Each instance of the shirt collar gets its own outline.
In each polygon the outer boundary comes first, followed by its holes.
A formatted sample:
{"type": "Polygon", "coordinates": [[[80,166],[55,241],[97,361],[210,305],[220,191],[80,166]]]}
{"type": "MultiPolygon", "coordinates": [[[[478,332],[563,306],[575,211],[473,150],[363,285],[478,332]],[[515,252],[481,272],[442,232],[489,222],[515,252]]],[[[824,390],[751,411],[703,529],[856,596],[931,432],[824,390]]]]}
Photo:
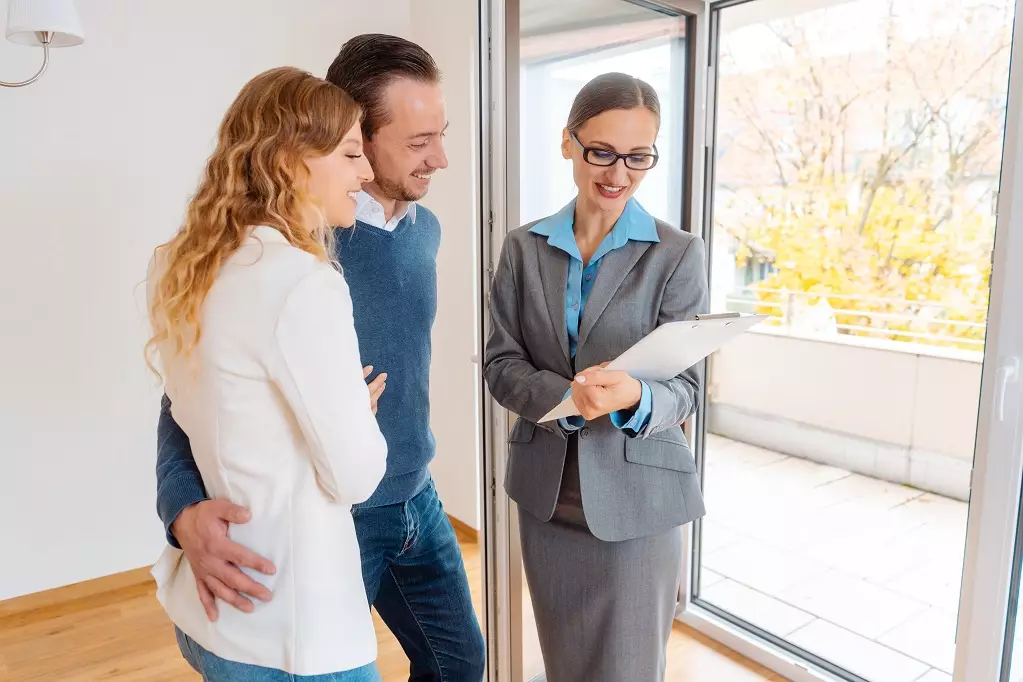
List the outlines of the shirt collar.
{"type": "MultiPolygon", "coordinates": [[[[356,196],[356,219],[377,228],[383,229],[385,225],[383,206],[375,199],[365,191],[360,191],[356,196]]],[[[414,225],[416,218],[416,202],[406,202],[404,209],[396,212],[392,219],[396,224],[408,216],[414,225]]]]}
{"type": "Polygon", "coordinates": [[[276,228],[269,226],[261,225],[251,227],[249,234],[249,238],[265,243],[270,242],[283,243],[287,244],[290,243],[285,235],[276,228]]]}
{"type": "MultiPolygon", "coordinates": [[[[655,220],[640,204],[636,199],[632,198],[627,203],[625,209],[598,252],[601,256],[608,251],[620,248],[630,241],[660,243],[655,220]]],[[[557,213],[539,222],[530,229],[532,233],[547,237],[550,245],[567,253],[578,260],[582,260],[573,230],[576,200],[574,199],[557,213]]]]}

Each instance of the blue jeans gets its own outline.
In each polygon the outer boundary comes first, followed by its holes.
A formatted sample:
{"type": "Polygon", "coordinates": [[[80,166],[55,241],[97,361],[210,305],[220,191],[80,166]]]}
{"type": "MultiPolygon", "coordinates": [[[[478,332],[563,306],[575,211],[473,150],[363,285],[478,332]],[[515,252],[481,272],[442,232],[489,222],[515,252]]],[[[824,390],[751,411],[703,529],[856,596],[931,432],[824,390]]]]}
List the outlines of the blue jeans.
{"type": "Polygon", "coordinates": [[[363,575],[369,600],[401,645],[410,660],[410,682],[481,682],[485,668],[485,644],[471,600],[469,586],[456,535],[444,511],[432,481],[408,502],[378,507],[355,507],[353,514],[361,551],[363,575]]]}
{"type": "Polygon", "coordinates": [[[216,656],[203,648],[177,628],[175,628],[179,649],[188,663],[201,674],[205,682],[382,682],[375,663],[354,670],[313,676],[298,676],[279,670],[229,661],[216,656]]]}

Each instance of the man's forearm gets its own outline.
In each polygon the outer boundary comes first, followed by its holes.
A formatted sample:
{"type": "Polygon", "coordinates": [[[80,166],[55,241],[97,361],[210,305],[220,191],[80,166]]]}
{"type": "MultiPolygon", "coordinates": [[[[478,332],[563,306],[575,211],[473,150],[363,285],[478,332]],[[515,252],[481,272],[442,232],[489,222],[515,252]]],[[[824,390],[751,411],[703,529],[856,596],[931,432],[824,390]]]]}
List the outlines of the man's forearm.
{"type": "Polygon", "coordinates": [[[174,420],[171,411],[169,398],[163,396],[159,421],[156,474],[157,478],[157,510],[166,530],[168,542],[175,547],[179,546],[171,531],[171,526],[184,508],[208,499],[201,475],[194,460],[187,435],[174,420]]]}

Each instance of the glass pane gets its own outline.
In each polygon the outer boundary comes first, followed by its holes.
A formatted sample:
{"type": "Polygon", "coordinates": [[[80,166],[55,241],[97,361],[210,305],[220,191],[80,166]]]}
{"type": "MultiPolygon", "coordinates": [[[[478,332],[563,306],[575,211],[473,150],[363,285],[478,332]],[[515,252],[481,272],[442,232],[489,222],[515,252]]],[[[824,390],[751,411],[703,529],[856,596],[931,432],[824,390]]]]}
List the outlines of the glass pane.
{"type": "Polygon", "coordinates": [[[679,225],[681,214],[685,72],[685,20],[618,0],[587,1],[583,12],[580,1],[551,3],[540,0],[527,0],[521,4],[522,36],[520,46],[520,217],[524,224],[557,213],[575,194],[571,163],[561,157],[561,139],[573,99],[584,84],[600,73],[624,72],[647,81],[656,90],[661,104],[662,125],[657,141],[660,160],[658,167],[648,175],[635,196],[651,214],[673,225],[679,225]]]}
{"type": "MultiPolygon", "coordinates": [[[[654,215],[674,225],[680,224],[682,191],[684,98],[686,79],[685,54],[685,20],[620,0],[524,0],[520,5],[520,218],[524,224],[555,213],[576,195],[571,163],[561,157],[562,132],[574,97],[588,80],[605,72],[626,72],[649,82],[658,92],[662,110],[662,125],[657,142],[660,158],[659,166],[647,176],[636,195],[641,204],[654,215]]],[[[528,588],[523,587],[522,680],[532,680],[542,676],[544,668],[528,588]]],[[[682,653],[680,647],[669,647],[669,672],[671,656],[682,653]]]]}
{"type": "Polygon", "coordinates": [[[697,600],[714,611],[756,627],[765,637],[812,655],[818,663],[871,680],[951,680],[985,330],[1014,3],[1010,0],[855,0],[851,2],[758,0],[717,11],[718,40],[712,236],[712,309],[767,313],[771,319],[714,355],[709,367],[703,476],[709,514],[701,524],[697,600]]]}

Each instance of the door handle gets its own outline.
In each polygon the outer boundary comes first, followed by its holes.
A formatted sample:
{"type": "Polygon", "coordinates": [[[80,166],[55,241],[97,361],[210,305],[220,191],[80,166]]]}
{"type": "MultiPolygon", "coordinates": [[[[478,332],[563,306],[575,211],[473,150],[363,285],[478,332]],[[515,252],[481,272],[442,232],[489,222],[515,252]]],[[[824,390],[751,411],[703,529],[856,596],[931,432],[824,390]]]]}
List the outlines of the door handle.
{"type": "Polygon", "coordinates": [[[1009,356],[1005,361],[1002,366],[998,368],[996,383],[996,410],[999,421],[1004,421],[1006,394],[1009,383],[1017,381],[1019,377],[1019,359],[1015,356],[1009,356]]]}

